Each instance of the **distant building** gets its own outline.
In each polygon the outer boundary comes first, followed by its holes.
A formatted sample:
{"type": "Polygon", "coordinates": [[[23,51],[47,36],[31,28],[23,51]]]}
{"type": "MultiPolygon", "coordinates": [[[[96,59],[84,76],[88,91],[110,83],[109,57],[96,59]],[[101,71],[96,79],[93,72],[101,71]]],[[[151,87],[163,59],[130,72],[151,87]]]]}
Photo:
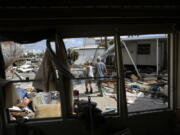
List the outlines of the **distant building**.
{"type": "Polygon", "coordinates": [[[97,44],[95,39],[93,38],[84,38],[83,41],[83,46],[98,46],[98,44],[97,44]]]}
{"type": "Polygon", "coordinates": [[[98,47],[98,44],[97,44],[95,39],[93,38],[84,38],[83,41],[83,46],[79,47],[70,48],[71,50],[75,50],[78,54],[78,58],[74,63],[74,64],[79,65],[81,65],[88,61],[95,63],[94,62],[96,61],[97,57],[102,55],[105,51],[105,48],[101,47],[98,47]]]}
{"type": "MultiPolygon", "coordinates": [[[[105,37],[95,37],[94,39],[96,44],[98,44],[99,46],[100,43],[105,41],[105,37]]],[[[107,37],[107,42],[108,42],[114,39],[114,37],[107,37]]]]}
{"type": "Polygon", "coordinates": [[[74,64],[79,65],[81,65],[88,61],[93,62],[91,63],[95,63],[98,56],[100,56],[105,52],[105,48],[103,47],[97,47],[95,44],[94,46],[90,45],[92,46],[87,46],[72,48],[72,50],[76,50],[74,51],[78,52],[78,56],[79,54],[78,58],[74,63],[74,64]]]}

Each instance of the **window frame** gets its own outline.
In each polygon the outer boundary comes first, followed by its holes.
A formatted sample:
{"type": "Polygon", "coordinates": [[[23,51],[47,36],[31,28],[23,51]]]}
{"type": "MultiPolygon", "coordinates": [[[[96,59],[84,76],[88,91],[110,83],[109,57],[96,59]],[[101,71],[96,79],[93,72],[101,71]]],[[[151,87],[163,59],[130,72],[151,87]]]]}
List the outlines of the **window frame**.
{"type": "Polygon", "coordinates": [[[137,55],[151,55],[151,44],[149,43],[141,43],[137,44],[137,55]],[[148,48],[148,54],[147,52],[145,53],[141,53],[144,51],[141,51],[147,49],[148,48]]]}
{"type": "MultiPolygon", "coordinates": [[[[117,81],[120,82],[116,84],[122,84],[121,86],[119,85],[117,87],[117,104],[118,108],[117,108],[119,113],[118,113],[118,117],[125,120],[126,119],[131,116],[129,114],[129,113],[127,110],[126,96],[124,97],[126,91],[124,86],[123,85],[125,84],[124,77],[124,73],[122,61],[122,47],[120,41],[120,36],[122,36],[118,33],[116,33],[115,36],[114,36],[116,40],[115,45],[115,52],[117,63],[118,76],[117,81]],[[124,106],[122,107],[119,106],[124,106]]],[[[173,43],[174,38],[174,36],[171,42],[169,38],[168,39],[168,46],[169,50],[168,61],[168,74],[169,72],[168,81],[168,94],[169,99],[168,104],[168,108],[166,109],[156,109],[153,111],[142,111],[145,113],[155,113],[161,111],[166,111],[174,109],[172,106],[174,106],[175,100],[172,100],[173,97],[175,97],[175,92],[171,93],[172,88],[174,88],[174,84],[175,86],[177,82],[174,82],[172,85],[171,82],[169,80],[173,78],[176,74],[176,65],[174,65],[175,59],[174,61],[174,57],[177,57],[175,53],[174,55],[172,53],[175,51],[177,51],[177,45],[173,43]],[[173,44],[174,44],[174,48],[172,49],[170,54],[170,45],[173,44]],[[170,62],[171,58],[173,61],[170,62]],[[173,58],[172,59],[172,54],[173,56],[173,58]]],[[[53,118],[48,118],[36,119],[32,119],[28,120],[28,122],[32,122],[37,121],[41,123],[43,123],[46,121],[50,122],[53,120],[66,120],[67,118],[69,119],[72,117],[67,117],[61,116],[63,117],[53,118]]],[[[4,116],[4,110],[2,110],[3,112],[1,116],[3,121],[3,123],[7,123],[4,125],[10,124],[9,122],[8,124],[6,117],[2,117],[4,116]]],[[[0,100],[3,104],[4,97],[2,96],[0,96],[0,100]]],[[[141,113],[136,112],[136,114],[131,114],[134,115],[141,115],[141,113]]],[[[116,117],[117,115],[109,115],[116,117]]],[[[64,106],[67,104],[60,103],[63,104],[64,106]]],[[[2,88],[0,91],[3,92],[2,88]]],[[[5,71],[0,71],[0,72],[4,72],[5,71]]],[[[62,110],[62,105],[61,108],[62,110]]],[[[27,81],[26,79],[25,81],[27,81]]],[[[1,93],[0,95],[2,95],[1,93]]],[[[6,114],[7,116],[7,113],[6,114]]],[[[108,118],[108,115],[107,116],[108,118]]]]}
{"type": "MultiPolygon", "coordinates": [[[[9,112],[5,106],[5,90],[3,86],[2,89],[0,91],[0,100],[3,104],[2,108],[5,108],[1,110],[4,112],[1,113],[4,119],[3,118],[3,123],[5,123],[5,125],[12,124],[10,123],[15,123],[18,121],[16,120],[10,120],[9,113],[9,112]]],[[[8,85],[8,83],[20,83],[31,82],[35,81],[35,79],[31,79],[19,80],[6,80],[6,75],[5,70],[1,70],[3,71],[0,71],[2,74],[1,76],[3,76],[1,77],[7,81],[9,82],[5,85],[8,85]]],[[[63,113],[60,115],[62,116],[49,118],[48,117],[46,118],[39,118],[27,119],[25,120],[29,122],[34,121],[42,121],[42,122],[47,120],[62,119],[60,120],[65,119],[65,115],[64,117],[63,113]]],[[[1,65],[6,65],[4,64],[4,60],[2,52],[1,45],[0,46],[0,55],[2,54],[2,58],[1,55],[0,58],[3,62],[2,61],[1,65]]],[[[62,111],[63,109],[64,106],[65,108],[65,104],[62,105],[62,101],[61,99],[63,98],[60,98],[60,102],[61,106],[59,109],[62,111]]],[[[60,49],[60,48],[56,46],[59,46],[59,43],[56,43],[55,45],[56,49],[60,49]]],[[[57,42],[59,42],[59,37],[56,34],[56,40],[58,40],[57,42]]],[[[50,50],[53,51],[51,47],[51,44],[50,46],[50,50]]],[[[57,81],[61,80],[59,79],[61,78],[57,78],[57,81]]],[[[64,45],[63,42],[63,41],[60,43],[64,45]]],[[[59,54],[58,51],[54,51],[58,53],[56,54],[59,54]]],[[[61,51],[63,50],[62,48],[61,51]]],[[[1,66],[3,67],[5,66],[1,66]]],[[[59,76],[61,76],[60,74],[59,76]]],[[[60,85],[62,84],[58,84],[60,85]]],[[[59,86],[61,87],[63,86],[59,86]]],[[[60,90],[59,92],[61,92],[60,90]]],[[[48,49],[48,46],[47,47],[48,49]]],[[[66,58],[66,55],[65,56],[66,58]]]]}
{"type": "MultiPolygon", "coordinates": [[[[174,63],[176,63],[178,51],[177,53],[177,49],[177,45],[175,41],[175,39],[176,37],[174,33],[166,33],[167,35],[167,50],[168,48],[167,57],[168,68],[167,66],[168,73],[168,91],[168,106],[164,108],[159,108],[146,110],[142,110],[138,111],[130,112],[127,111],[128,115],[128,117],[133,116],[139,115],[147,113],[154,113],[162,111],[170,111],[175,110],[175,106],[176,102],[174,97],[175,97],[176,92],[177,91],[173,90],[177,84],[177,82],[175,81],[171,81],[169,80],[174,80],[175,77],[177,77],[176,71],[177,71],[176,67],[178,66],[174,63]],[[174,53],[175,51],[176,53],[174,53]]],[[[150,54],[151,52],[151,45],[149,42],[150,46],[150,54]]],[[[140,55],[147,55],[145,54],[137,54],[140,55]]]]}

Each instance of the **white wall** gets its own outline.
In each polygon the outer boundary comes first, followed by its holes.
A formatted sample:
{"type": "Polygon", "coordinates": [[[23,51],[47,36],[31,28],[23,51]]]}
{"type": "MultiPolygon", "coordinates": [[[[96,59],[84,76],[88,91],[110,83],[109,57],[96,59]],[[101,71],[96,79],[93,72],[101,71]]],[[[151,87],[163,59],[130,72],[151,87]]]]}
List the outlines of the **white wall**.
{"type": "Polygon", "coordinates": [[[97,57],[102,55],[105,51],[105,49],[103,48],[98,48],[100,49],[93,48],[95,49],[77,49],[76,51],[78,52],[79,56],[77,60],[76,60],[74,64],[83,64],[88,61],[92,62],[96,62],[96,59],[97,57]],[[94,61],[92,61],[94,57],[95,55],[95,57],[94,61]],[[97,53],[96,51],[97,49],[97,53]]]}
{"type": "MultiPolygon", "coordinates": [[[[131,55],[133,60],[134,60],[134,61],[136,65],[136,60],[137,46],[135,41],[127,41],[129,42],[125,42],[129,51],[131,55]]],[[[123,46],[122,53],[123,51],[123,63],[125,64],[132,65],[132,63],[127,52],[123,46]]]]}
{"type": "Polygon", "coordinates": [[[83,41],[83,46],[92,46],[97,45],[97,44],[94,38],[84,38],[83,41]]]}
{"type": "MultiPolygon", "coordinates": [[[[156,49],[157,45],[156,47],[157,41],[155,40],[144,40],[140,41],[127,41],[125,42],[134,61],[136,65],[152,65],[156,66],[156,49]],[[137,45],[140,44],[151,44],[151,46],[150,55],[138,55],[137,52],[137,45]]],[[[123,58],[124,64],[130,64],[131,66],[132,62],[130,60],[130,59],[127,53],[123,47],[123,58]]]]}

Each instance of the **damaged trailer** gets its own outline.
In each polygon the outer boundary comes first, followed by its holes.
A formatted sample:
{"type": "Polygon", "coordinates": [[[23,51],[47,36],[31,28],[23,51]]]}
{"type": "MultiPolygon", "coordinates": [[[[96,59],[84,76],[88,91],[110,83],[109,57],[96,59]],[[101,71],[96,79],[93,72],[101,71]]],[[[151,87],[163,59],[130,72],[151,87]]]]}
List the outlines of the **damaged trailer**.
{"type": "MultiPolygon", "coordinates": [[[[136,65],[137,67],[144,68],[148,67],[152,68],[157,69],[157,72],[164,70],[167,66],[168,50],[167,43],[167,35],[165,34],[152,34],[150,35],[129,36],[121,36],[122,43],[123,47],[123,60],[124,64],[126,67],[136,65]]],[[[105,61],[107,58],[107,63],[109,62],[110,64],[110,60],[114,60],[113,57],[115,55],[114,52],[114,44],[107,49],[107,51],[101,56],[105,61]]]]}

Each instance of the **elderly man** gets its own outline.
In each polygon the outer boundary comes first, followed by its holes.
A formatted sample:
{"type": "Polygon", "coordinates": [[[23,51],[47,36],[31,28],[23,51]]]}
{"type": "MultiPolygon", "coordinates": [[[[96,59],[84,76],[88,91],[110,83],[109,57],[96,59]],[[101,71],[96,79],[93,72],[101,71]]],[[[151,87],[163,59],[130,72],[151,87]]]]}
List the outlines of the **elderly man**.
{"type": "Polygon", "coordinates": [[[95,71],[96,77],[98,77],[97,81],[98,79],[98,82],[97,83],[99,92],[100,92],[99,96],[103,96],[102,87],[102,82],[104,79],[106,73],[107,75],[107,70],[105,64],[102,62],[100,57],[98,57],[97,60],[97,62],[95,66],[95,71]]]}

